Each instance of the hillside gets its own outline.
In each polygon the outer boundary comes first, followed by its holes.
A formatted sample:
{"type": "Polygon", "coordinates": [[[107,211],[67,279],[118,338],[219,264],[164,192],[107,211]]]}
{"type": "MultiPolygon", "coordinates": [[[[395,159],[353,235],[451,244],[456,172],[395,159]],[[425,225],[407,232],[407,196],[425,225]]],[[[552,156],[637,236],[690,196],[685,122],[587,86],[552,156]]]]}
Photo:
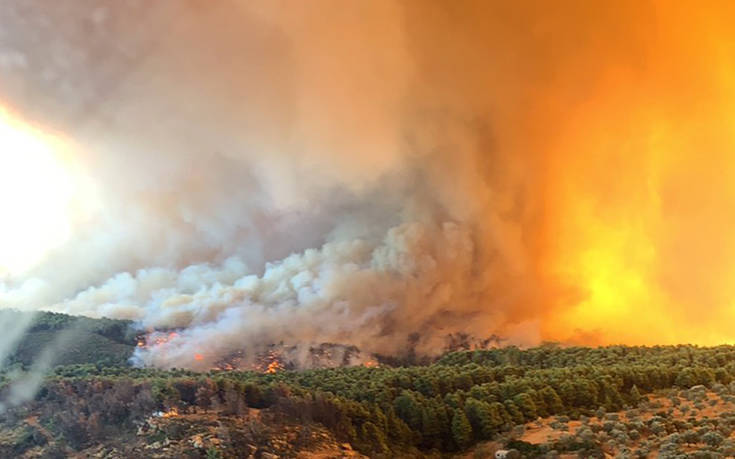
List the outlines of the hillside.
{"type": "Polygon", "coordinates": [[[5,359],[6,367],[29,368],[40,360],[46,361],[47,366],[93,363],[103,365],[116,365],[125,366],[136,345],[136,337],[130,321],[107,319],[97,319],[47,312],[29,313],[10,310],[0,310],[0,323],[15,324],[27,324],[26,331],[13,342],[5,359]]]}
{"type": "Polygon", "coordinates": [[[60,315],[39,315],[10,357],[11,369],[5,368],[1,395],[3,402],[13,399],[15,387],[47,343],[53,343],[72,329],[74,338],[59,353],[34,397],[14,407],[10,405],[0,424],[0,457],[251,457],[437,457],[451,455],[484,457],[502,445],[520,450],[528,457],[553,457],[558,454],[633,457],[679,457],[683,454],[728,455],[735,451],[732,438],[735,420],[730,414],[735,406],[735,346],[706,348],[693,346],[567,348],[551,345],[525,350],[509,348],[449,353],[432,364],[406,366],[350,367],[267,373],[252,371],[211,371],[206,373],[133,368],[126,363],[135,341],[126,322],[76,318],[60,315]]]}

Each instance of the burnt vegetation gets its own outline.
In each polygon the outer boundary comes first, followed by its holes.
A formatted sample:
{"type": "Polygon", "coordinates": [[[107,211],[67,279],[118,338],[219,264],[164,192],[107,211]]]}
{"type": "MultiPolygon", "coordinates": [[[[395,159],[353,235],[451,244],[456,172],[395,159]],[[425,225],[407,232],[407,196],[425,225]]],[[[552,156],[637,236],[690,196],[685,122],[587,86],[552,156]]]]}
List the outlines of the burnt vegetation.
{"type": "MultiPolygon", "coordinates": [[[[350,367],[296,371],[284,370],[269,374],[252,371],[214,371],[199,373],[179,369],[165,370],[133,368],[126,363],[136,342],[127,322],[73,318],[57,314],[39,314],[2,373],[2,400],[8,399],[13,382],[37,353],[28,349],[54,340],[33,341],[72,328],[81,336],[98,336],[87,343],[88,350],[61,350],[61,362],[49,370],[34,399],[3,413],[0,456],[18,456],[38,447],[62,455],[108,442],[133,444],[146,422],[157,413],[174,413],[178,416],[209,415],[232,419],[251,419],[255,410],[261,414],[243,428],[249,432],[237,448],[227,439],[212,446],[192,444],[187,454],[194,458],[215,454],[236,458],[243,444],[288,456],[284,450],[273,450],[267,439],[274,426],[303,425],[293,439],[293,448],[308,448],[310,428],[328,430],[338,442],[350,443],[357,450],[372,457],[421,457],[462,451],[484,441],[497,441],[535,457],[569,450],[589,457],[599,456],[614,441],[622,452],[626,441],[642,443],[638,450],[627,448],[627,457],[647,457],[642,453],[654,449],[675,458],[686,446],[699,445],[714,456],[726,454],[735,419],[731,416],[709,421],[691,417],[692,412],[717,404],[697,392],[717,393],[722,400],[735,400],[735,346],[705,348],[690,346],[567,348],[551,345],[525,350],[512,347],[450,353],[430,364],[395,367],[350,367]],[[548,444],[531,444],[520,439],[518,428],[553,416],[552,428],[563,432],[568,422],[582,422],[580,428],[548,444]],[[644,419],[631,415],[624,422],[610,414],[640,408],[653,395],[671,398],[671,411],[663,408],[655,416],[644,419]]],[[[237,437],[238,433],[231,430],[224,438],[237,437]]]]}

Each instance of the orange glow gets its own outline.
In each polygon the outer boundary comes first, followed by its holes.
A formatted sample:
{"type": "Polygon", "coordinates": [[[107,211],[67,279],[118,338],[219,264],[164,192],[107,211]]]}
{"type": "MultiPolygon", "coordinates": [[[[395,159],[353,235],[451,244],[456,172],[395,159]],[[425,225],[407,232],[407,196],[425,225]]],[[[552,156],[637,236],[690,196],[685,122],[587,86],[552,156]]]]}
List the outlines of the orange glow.
{"type": "Polygon", "coordinates": [[[648,49],[642,67],[626,69],[610,65],[594,90],[594,97],[576,107],[564,109],[566,120],[549,150],[546,193],[545,251],[540,268],[556,294],[548,296],[541,330],[544,339],[593,344],[643,344],[692,343],[710,345],[735,342],[732,325],[735,315],[735,237],[732,233],[735,221],[735,33],[726,18],[735,17],[735,5],[722,3],[720,8],[660,8],[656,30],[636,45],[648,49]]]}
{"type": "Polygon", "coordinates": [[[170,418],[177,417],[179,416],[178,409],[174,407],[169,410],[170,411],[160,413],[158,417],[165,418],[170,418]]]}
{"type": "Polygon", "coordinates": [[[270,362],[267,367],[265,371],[265,373],[269,374],[273,374],[284,369],[280,362],[274,360],[274,361],[270,362]]]}
{"type": "MultiPolygon", "coordinates": [[[[137,343],[137,347],[145,349],[150,347],[159,346],[163,345],[177,338],[179,334],[175,332],[169,332],[168,334],[164,334],[156,332],[151,332],[151,334],[144,338],[140,338],[137,343]]],[[[200,356],[200,354],[195,354],[195,360],[196,356],[200,356]]]]}
{"type": "Polygon", "coordinates": [[[201,354],[197,353],[193,355],[195,360],[200,361],[204,359],[204,356],[201,354]]]}

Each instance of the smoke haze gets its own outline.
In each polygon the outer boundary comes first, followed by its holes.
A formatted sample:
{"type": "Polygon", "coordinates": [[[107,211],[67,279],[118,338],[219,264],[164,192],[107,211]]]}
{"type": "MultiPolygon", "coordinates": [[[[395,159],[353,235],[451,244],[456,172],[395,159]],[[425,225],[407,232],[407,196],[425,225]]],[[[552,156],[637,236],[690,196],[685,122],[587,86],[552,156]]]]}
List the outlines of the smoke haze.
{"type": "Polygon", "coordinates": [[[354,344],[366,353],[435,355],[444,349],[449,335],[466,334],[481,341],[495,335],[524,346],[547,340],[584,343],[721,342],[733,339],[722,323],[732,308],[729,254],[735,250],[726,226],[732,219],[732,120],[735,41],[727,26],[732,6],[711,1],[687,15],[683,4],[664,9],[660,2],[546,2],[426,1],[343,2],[137,1],[16,2],[0,1],[0,94],[6,105],[49,130],[62,132],[75,145],[71,161],[89,181],[84,198],[91,201],[74,214],[73,234],[29,271],[6,276],[0,285],[2,306],[134,319],[144,328],[182,328],[174,339],[139,351],[135,358],[146,366],[206,368],[226,354],[243,349],[256,352],[273,343],[304,346],[326,342],[354,344]],[[697,310],[696,327],[687,328],[697,310]]]}

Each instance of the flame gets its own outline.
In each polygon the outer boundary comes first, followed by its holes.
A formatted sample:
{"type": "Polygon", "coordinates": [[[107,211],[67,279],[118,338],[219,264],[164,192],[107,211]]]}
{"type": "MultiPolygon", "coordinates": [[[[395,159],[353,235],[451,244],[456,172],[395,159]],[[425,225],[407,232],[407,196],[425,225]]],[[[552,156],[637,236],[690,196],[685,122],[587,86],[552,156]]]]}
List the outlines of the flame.
{"type": "Polygon", "coordinates": [[[194,359],[198,361],[202,361],[204,358],[205,357],[201,354],[197,353],[194,354],[194,359]]]}
{"type": "Polygon", "coordinates": [[[170,411],[164,412],[159,412],[157,416],[161,418],[167,419],[168,418],[178,417],[179,416],[178,409],[174,407],[169,410],[170,411]]]}
{"type": "MultiPolygon", "coordinates": [[[[139,337],[137,341],[137,347],[143,349],[148,349],[152,347],[161,346],[166,344],[180,336],[177,332],[169,332],[167,333],[155,331],[152,331],[148,333],[148,335],[139,337]]],[[[195,357],[196,360],[201,360],[196,358],[196,356],[200,356],[200,354],[196,354],[195,357]]]]}
{"type": "Polygon", "coordinates": [[[278,372],[279,371],[283,370],[283,366],[279,361],[275,360],[271,362],[270,362],[265,370],[266,375],[267,374],[273,374],[278,372]]]}
{"type": "Polygon", "coordinates": [[[659,344],[688,342],[706,345],[735,342],[731,325],[735,315],[735,238],[731,234],[735,217],[735,63],[735,34],[723,17],[733,17],[733,4],[723,9],[703,8],[687,13],[678,8],[661,8],[657,32],[636,45],[649,47],[644,68],[608,66],[589,100],[575,108],[564,107],[566,119],[548,154],[544,242],[546,249],[540,265],[550,291],[542,325],[543,338],[589,344],[659,344]]]}

